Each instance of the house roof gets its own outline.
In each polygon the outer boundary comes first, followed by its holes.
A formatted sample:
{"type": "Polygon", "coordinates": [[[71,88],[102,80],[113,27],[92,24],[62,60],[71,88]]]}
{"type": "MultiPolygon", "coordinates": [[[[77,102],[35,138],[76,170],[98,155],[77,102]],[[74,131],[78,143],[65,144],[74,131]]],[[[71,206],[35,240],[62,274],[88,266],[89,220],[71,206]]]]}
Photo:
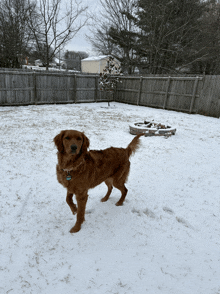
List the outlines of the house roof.
{"type": "Polygon", "coordinates": [[[102,55],[98,56],[92,56],[81,60],[84,61],[99,61],[107,58],[109,56],[107,55],[102,55]]]}

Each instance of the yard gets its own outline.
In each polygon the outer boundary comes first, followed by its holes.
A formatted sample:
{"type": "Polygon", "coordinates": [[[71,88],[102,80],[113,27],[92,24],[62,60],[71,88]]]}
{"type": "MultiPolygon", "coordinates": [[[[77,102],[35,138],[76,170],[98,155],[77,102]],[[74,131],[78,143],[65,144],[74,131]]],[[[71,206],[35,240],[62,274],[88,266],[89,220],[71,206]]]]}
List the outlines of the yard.
{"type": "Polygon", "coordinates": [[[0,238],[0,293],[21,294],[61,294],[101,294],[105,293],[134,294],[220,294],[220,163],[219,156],[220,144],[219,119],[210,117],[130,105],[114,103],[108,108],[106,103],[90,103],[84,104],[31,106],[19,107],[0,107],[0,186],[0,217],[1,221],[0,238]],[[141,147],[131,159],[131,172],[127,183],[128,193],[123,207],[114,206],[120,196],[120,192],[115,188],[108,202],[101,204],[100,199],[106,194],[106,185],[102,184],[89,192],[89,198],[86,211],[86,219],[79,233],[70,234],[69,230],[74,225],[75,219],[65,201],[67,191],[57,182],[55,169],[57,160],[53,137],[64,129],[74,129],[85,132],[90,141],[90,149],[103,149],[111,146],[118,147],[126,147],[134,137],[129,132],[129,123],[143,121],[147,119],[177,127],[176,135],[168,138],[160,137],[141,137],[141,147]]]}

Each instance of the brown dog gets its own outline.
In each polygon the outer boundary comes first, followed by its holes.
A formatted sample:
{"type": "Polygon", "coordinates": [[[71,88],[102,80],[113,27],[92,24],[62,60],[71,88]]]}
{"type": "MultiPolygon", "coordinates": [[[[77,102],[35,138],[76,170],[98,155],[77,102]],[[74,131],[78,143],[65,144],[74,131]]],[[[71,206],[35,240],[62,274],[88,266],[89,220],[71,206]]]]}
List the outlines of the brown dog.
{"type": "Polygon", "coordinates": [[[72,233],[79,231],[84,220],[85,209],[88,196],[88,190],[100,184],[101,184],[104,180],[108,188],[107,194],[101,199],[102,203],[108,200],[112,190],[113,186],[121,191],[121,197],[116,204],[118,206],[122,205],[125,199],[127,193],[127,189],[124,185],[128,177],[130,165],[129,158],[131,154],[135,152],[139,145],[139,138],[142,134],[137,135],[131,142],[126,149],[122,148],[110,148],[98,151],[95,150],[87,151],[89,144],[89,139],[81,132],[73,130],[66,130],[61,132],[54,138],[54,142],[58,150],[58,163],[56,169],[58,182],[67,188],[67,193],[66,200],[73,214],[77,214],[77,219],[75,225],[70,231],[72,233]],[[77,203],[77,208],[72,199],[74,193],[75,194],[77,203]]]}

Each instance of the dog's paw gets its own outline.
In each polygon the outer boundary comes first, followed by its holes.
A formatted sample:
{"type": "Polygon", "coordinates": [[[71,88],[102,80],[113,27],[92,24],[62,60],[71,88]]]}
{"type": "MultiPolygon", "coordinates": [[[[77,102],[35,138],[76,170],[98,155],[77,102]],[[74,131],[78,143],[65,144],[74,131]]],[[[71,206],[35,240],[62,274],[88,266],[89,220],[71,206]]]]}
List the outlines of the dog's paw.
{"type": "Polygon", "coordinates": [[[80,225],[75,225],[72,229],[71,227],[70,233],[75,233],[79,231],[80,231],[81,227],[80,225]]]}
{"type": "Polygon", "coordinates": [[[74,204],[70,206],[70,208],[74,216],[77,212],[77,206],[74,204]]]}
{"type": "Polygon", "coordinates": [[[122,206],[123,204],[123,202],[121,201],[119,201],[114,205],[118,206],[122,206]]]}
{"type": "Polygon", "coordinates": [[[110,197],[106,197],[106,196],[102,198],[101,201],[102,202],[106,202],[109,198],[110,197]]]}
{"type": "Polygon", "coordinates": [[[75,209],[71,209],[71,210],[74,216],[77,212],[77,208],[75,209]]]}

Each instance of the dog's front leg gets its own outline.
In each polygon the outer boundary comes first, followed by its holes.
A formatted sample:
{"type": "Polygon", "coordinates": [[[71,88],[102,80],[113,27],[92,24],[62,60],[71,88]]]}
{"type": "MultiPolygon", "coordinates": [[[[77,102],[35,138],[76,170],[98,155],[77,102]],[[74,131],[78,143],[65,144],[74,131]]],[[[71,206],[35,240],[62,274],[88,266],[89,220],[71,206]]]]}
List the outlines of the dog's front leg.
{"type": "Polygon", "coordinates": [[[75,204],[74,204],[72,199],[73,195],[74,194],[70,193],[67,191],[66,201],[70,208],[73,214],[75,215],[77,211],[77,208],[75,204]]]}
{"type": "Polygon", "coordinates": [[[78,232],[81,228],[81,225],[85,219],[85,210],[88,197],[87,191],[85,192],[80,194],[76,194],[77,206],[78,206],[77,211],[77,218],[76,222],[74,226],[70,231],[70,233],[74,233],[78,232]]]}

